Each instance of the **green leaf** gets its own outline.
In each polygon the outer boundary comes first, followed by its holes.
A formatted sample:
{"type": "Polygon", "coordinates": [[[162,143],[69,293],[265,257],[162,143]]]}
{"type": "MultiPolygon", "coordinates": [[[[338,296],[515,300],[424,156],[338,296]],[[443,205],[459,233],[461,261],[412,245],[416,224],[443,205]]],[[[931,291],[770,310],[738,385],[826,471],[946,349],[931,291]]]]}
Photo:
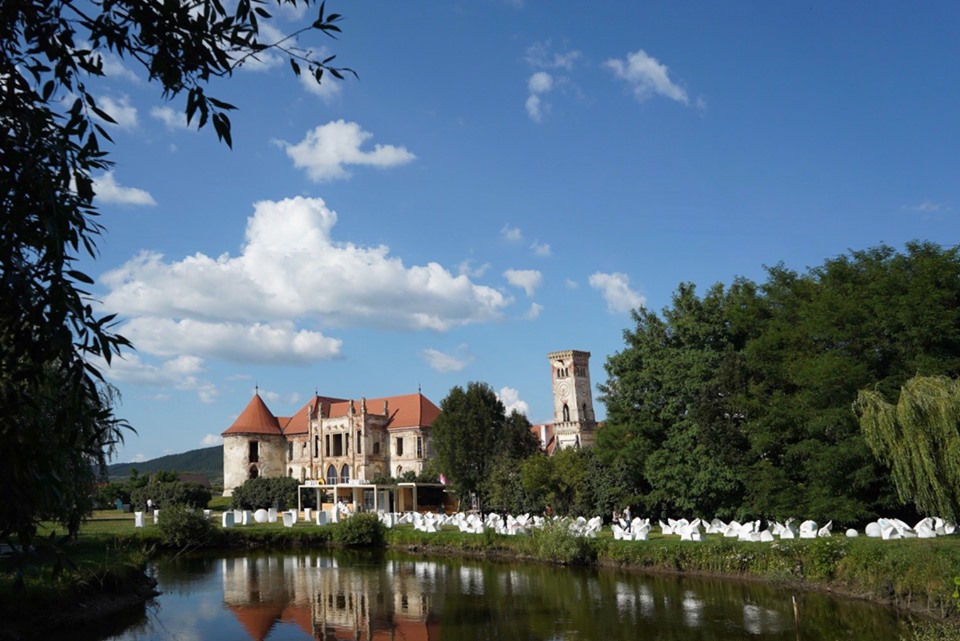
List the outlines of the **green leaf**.
{"type": "Polygon", "coordinates": [[[230,104],[211,97],[208,99],[211,104],[218,108],[228,110],[234,110],[237,108],[230,104]]]}

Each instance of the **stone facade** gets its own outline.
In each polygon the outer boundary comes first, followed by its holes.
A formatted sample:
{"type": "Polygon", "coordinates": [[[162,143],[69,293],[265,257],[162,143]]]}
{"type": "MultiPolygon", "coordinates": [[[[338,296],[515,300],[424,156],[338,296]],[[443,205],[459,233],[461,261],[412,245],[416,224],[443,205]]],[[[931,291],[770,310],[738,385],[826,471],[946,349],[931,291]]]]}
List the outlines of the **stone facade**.
{"type": "Polygon", "coordinates": [[[549,352],[548,357],[550,362],[553,397],[554,423],[548,425],[534,426],[534,432],[541,441],[541,445],[550,453],[559,449],[571,447],[591,446],[595,443],[597,427],[592,397],[592,388],[589,369],[590,352],[572,350],[549,352]]]}
{"type": "Polygon", "coordinates": [[[358,401],[315,396],[292,417],[274,417],[257,393],[232,426],[224,432],[224,495],[230,496],[234,488],[249,478],[287,476],[301,480],[323,480],[326,484],[363,481],[370,482],[379,477],[400,476],[408,472],[420,474],[434,454],[429,429],[440,410],[429,399],[418,393],[409,395],[358,401]]]}

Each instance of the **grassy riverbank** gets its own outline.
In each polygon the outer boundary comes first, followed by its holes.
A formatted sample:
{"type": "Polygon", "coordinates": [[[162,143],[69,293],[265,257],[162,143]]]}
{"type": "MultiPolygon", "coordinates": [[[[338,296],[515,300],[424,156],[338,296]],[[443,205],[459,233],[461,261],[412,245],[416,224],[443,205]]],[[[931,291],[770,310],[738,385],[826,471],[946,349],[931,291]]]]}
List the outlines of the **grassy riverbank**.
{"type": "MultiPolygon", "coordinates": [[[[418,532],[408,525],[385,531],[387,546],[431,554],[514,557],[550,563],[615,566],[630,570],[705,574],[804,585],[875,600],[940,617],[957,616],[958,602],[954,597],[954,577],[960,575],[960,537],[887,541],[863,537],[851,538],[839,536],[818,539],[750,543],[714,536],[700,542],[686,542],[652,533],[649,542],[615,541],[608,531],[595,539],[578,539],[556,529],[525,536],[500,536],[489,530],[482,534],[465,534],[451,528],[435,533],[418,532]]],[[[230,548],[282,547],[287,548],[319,547],[333,544],[334,527],[301,522],[289,529],[277,523],[222,529],[206,546],[230,548]]],[[[119,550],[146,550],[162,544],[157,526],[150,524],[141,530],[132,528],[132,517],[102,515],[86,524],[80,542],[94,540],[119,550]]]]}
{"type": "MultiPolygon", "coordinates": [[[[751,543],[711,536],[700,542],[681,542],[675,537],[652,535],[648,542],[614,541],[608,531],[595,539],[576,538],[557,527],[520,536],[501,536],[489,530],[482,534],[465,534],[451,528],[435,533],[418,532],[409,525],[383,531],[385,546],[417,553],[456,556],[511,558],[560,564],[612,566],[631,571],[698,574],[768,582],[802,588],[824,590],[885,603],[942,620],[958,621],[954,576],[960,575],[960,537],[887,541],[848,537],[751,543]]],[[[150,523],[142,529],[134,529],[132,516],[112,512],[96,514],[82,529],[79,540],[64,549],[78,564],[59,581],[49,582],[37,574],[27,586],[54,608],[57,599],[75,599],[76,585],[105,574],[107,568],[136,567],[163,548],[164,540],[159,527],[150,523]]],[[[290,529],[274,523],[222,529],[216,526],[201,544],[203,548],[241,549],[270,548],[304,549],[337,545],[339,525],[321,526],[302,522],[290,529]]],[[[0,597],[11,596],[11,576],[0,572],[0,597]]],[[[50,565],[40,568],[49,574],[50,565]]]]}

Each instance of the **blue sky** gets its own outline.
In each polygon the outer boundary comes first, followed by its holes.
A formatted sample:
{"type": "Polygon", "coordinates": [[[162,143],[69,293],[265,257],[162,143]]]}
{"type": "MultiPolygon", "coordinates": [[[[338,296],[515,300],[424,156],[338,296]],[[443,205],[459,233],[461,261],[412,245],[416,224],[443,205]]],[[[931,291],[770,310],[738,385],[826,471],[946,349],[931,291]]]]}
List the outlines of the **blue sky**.
{"type": "MultiPolygon", "coordinates": [[[[664,308],[680,282],[694,282],[700,290],[742,276],[762,281],[765,266],[781,263],[800,272],[849,250],[921,239],[952,246],[958,239],[959,5],[951,2],[799,3],[548,2],[471,1],[327,3],[344,17],[339,40],[317,37],[299,44],[324,49],[360,75],[316,89],[294,78],[284,58],[268,56],[209,88],[210,94],[235,105],[233,151],[218,143],[212,131],[185,128],[181,100],[165,104],[136,68],[110,59],[111,77],[96,86],[100,104],[115,115],[112,174],[96,176],[104,233],[97,262],[84,261],[104,313],[118,313],[137,348],[106,372],[123,396],[118,412],[136,427],[114,460],[141,460],[216,443],[257,387],[276,415],[291,415],[313,393],[356,399],[421,391],[439,404],[452,386],[483,380],[536,423],[552,420],[548,352],[565,348],[590,351],[593,383],[603,383],[605,358],[622,349],[632,307],[664,308]]],[[[287,33],[299,23],[282,11],[270,27],[287,33]]]]}

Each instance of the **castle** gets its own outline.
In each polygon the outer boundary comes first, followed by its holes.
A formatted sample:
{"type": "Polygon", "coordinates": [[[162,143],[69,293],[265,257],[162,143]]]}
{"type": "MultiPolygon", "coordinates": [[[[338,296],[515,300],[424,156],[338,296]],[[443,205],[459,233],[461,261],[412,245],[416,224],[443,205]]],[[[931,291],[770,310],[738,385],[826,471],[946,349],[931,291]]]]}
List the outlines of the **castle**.
{"type": "MultiPolygon", "coordinates": [[[[305,481],[321,480],[327,484],[370,483],[381,477],[399,477],[408,472],[420,474],[434,454],[430,430],[441,409],[420,393],[356,401],[315,395],[291,417],[277,417],[269,409],[257,391],[246,407],[228,429],[223,432],[224,472],[224,495],[229,496],[249,478],[286,476],[305,481]]],[[[532,427],[543,449],[549,453],[562,448],[594,445],[597,424],[594,415],[589,370],[589,352],[568,350],[549,353],[554,404],[554,423],[532,427]]]]}

